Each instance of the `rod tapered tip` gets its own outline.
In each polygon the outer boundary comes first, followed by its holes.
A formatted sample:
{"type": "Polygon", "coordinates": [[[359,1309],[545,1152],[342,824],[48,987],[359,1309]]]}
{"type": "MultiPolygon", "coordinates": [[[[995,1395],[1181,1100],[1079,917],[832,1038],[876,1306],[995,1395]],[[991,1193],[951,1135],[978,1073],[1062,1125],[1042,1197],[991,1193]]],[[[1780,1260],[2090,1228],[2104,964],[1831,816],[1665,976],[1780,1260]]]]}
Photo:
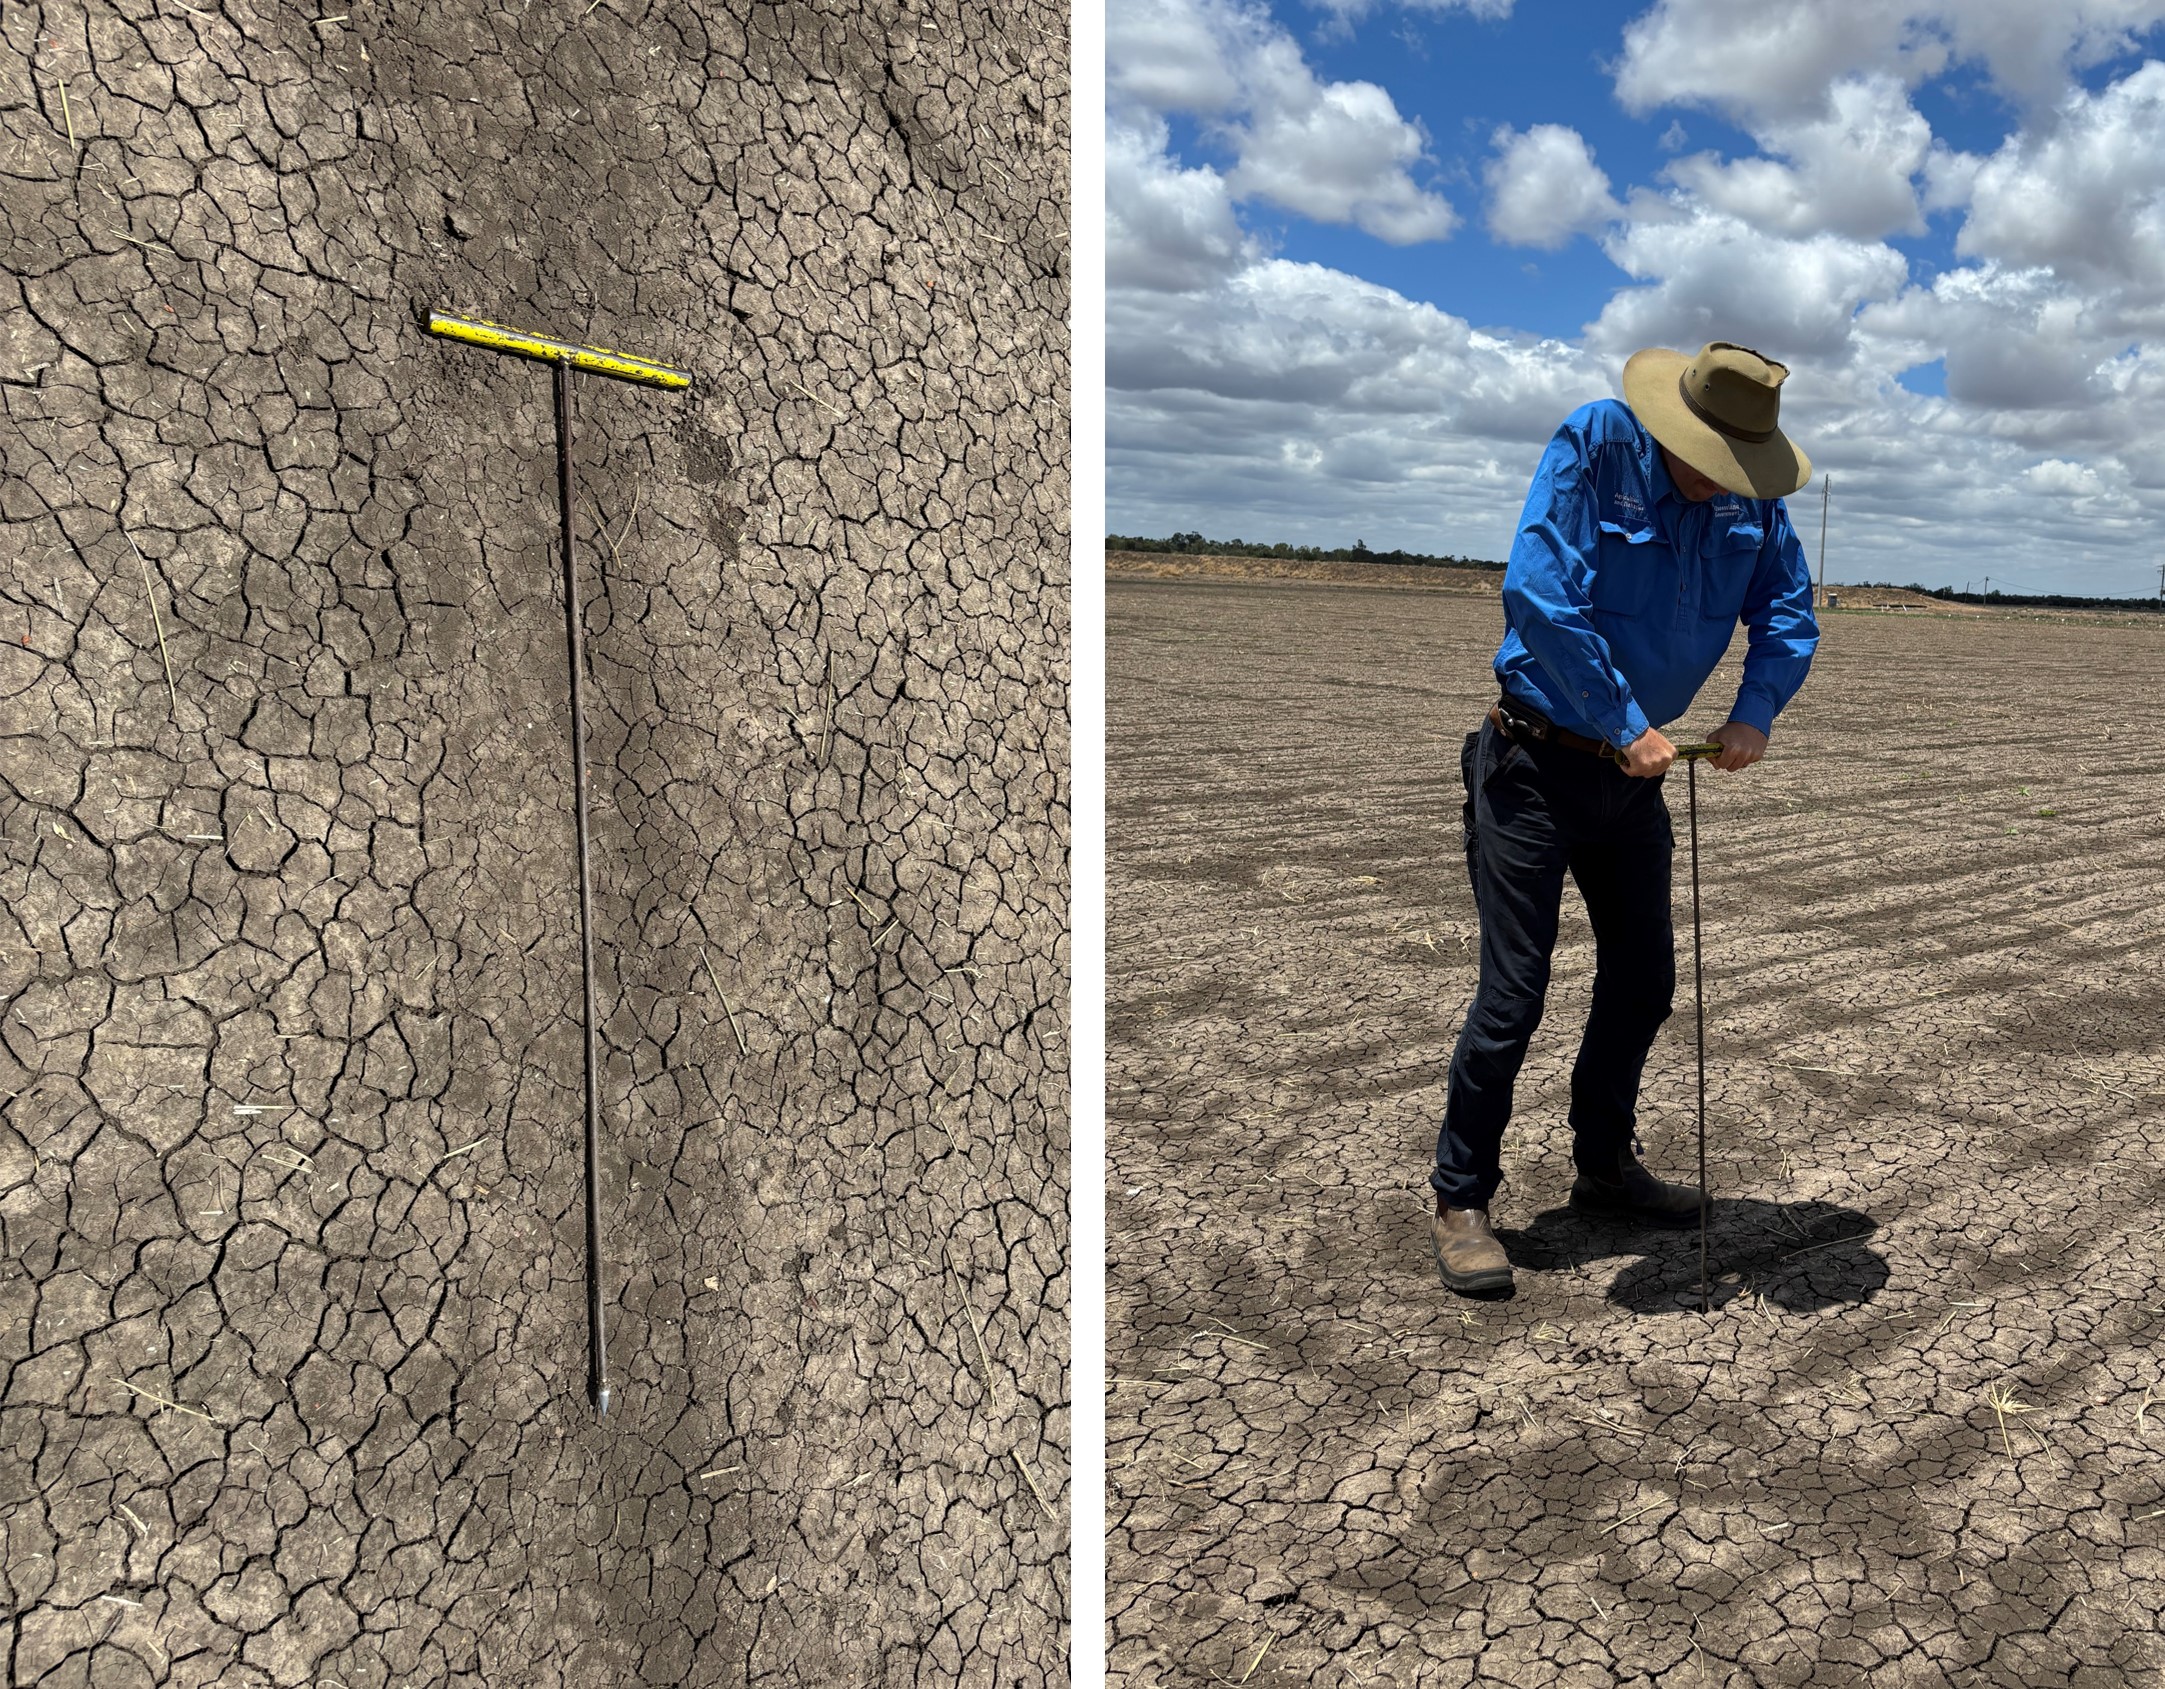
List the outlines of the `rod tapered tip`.
{"type": "Polygon", "coordinates": [[[605,1418],[609,1411],[612,1399],[612,1387],[606,1384],[590,1388],[590,1396],[597,1418],[605,1418]]]}

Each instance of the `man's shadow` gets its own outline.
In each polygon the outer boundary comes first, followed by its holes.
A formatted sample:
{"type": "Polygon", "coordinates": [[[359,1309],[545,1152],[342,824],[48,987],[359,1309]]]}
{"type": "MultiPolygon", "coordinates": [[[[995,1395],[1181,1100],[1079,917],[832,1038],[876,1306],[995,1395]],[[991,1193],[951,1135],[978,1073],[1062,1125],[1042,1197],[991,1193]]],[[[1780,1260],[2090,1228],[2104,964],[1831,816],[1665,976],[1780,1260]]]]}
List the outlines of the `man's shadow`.
{"type": "MultiPolygon", "coordinates": [[[[1714,1198],[1709,1208],[1706,1269],[1710,1302],[1716,1306],[1754,1297],[1791,1312],[1812,1312],[1869,1301],[1889,1281],[1887,1262],[1869,1246],[1878,1223],[1859,1211],[1820,1201],[1777,1202],[1752,1197],[1714,1198]]],[[[1524,1228],[1496,1228],[1514,1265],[1537,1271],[1580,1266],[1610,1256],[1636,1256],[1609,1287],[1609,1300],[1643,1314],[1699,1308],[1701,1255],[1698,1225],[1667,1227],[1583,1214],[1565,1206],[1539,1212],[1524,1228]]]]}

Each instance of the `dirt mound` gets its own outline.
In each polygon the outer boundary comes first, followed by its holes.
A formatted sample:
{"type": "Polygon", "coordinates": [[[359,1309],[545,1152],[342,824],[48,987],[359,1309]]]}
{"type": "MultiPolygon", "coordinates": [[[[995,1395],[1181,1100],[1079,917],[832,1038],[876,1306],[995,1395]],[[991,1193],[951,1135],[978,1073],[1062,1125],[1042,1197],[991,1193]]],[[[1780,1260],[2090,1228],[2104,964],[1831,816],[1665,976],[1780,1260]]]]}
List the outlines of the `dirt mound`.
{"type": "Polygon", "coordinates": [[[1503,577],[1499,571],[1419,565],[1403,565],[1116,551],[1107,553],[1107,579],[1122,581],[1252,581],[1401,587],[1498,595],[1503,577]]]}
{"type": "Polygon", "coordinates": [[[1941,599],[1914,589],[1890,587],[1837,585],[1829,589],[1836,608],[1911,611],[1930,614],[1983,615],[1992,613],[1986,606],[1941,599]]]}
{"type": "Polygon", "coordinates": [[[1067,71],[1061,8],[886,4],[268,7],[9,7],[0,26],[0,404],[0,909],[1,1464],[12,1683],[624,1686],[1049,1682],[1062,1674],[1066,1559],[1067,71]],[[428,307],[468,311],[689,366],[685,398],[580,377],[576,391],[616,1414],[597,1426],[584,1400],[577,929],[548,371],[425,338],[428,307]]]}

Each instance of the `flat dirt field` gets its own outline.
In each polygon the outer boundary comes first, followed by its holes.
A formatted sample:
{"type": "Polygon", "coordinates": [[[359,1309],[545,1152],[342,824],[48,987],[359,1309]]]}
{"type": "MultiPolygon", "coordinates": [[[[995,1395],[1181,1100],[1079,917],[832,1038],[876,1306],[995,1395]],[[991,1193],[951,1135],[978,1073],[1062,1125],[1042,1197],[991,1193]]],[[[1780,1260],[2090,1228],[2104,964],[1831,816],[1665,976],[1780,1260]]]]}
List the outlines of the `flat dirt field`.
{"type": "MultiPolygon", "coordinates": [[[[2098,1685],[2165,1682],[2165,1290],[2158,1257],[2165,1094],[2165,751],[2154,730],[2165,627],[1834,613],[1817,666],[1759,769],[1700,777],[1714,1310],[1699,1312],[1697,1235],[1590,1225],[1568,1213],[1567,1072],[1590,999],[1591,935],[1570,892],[1547,1018],[1522,1075],[1495,1220],[1521,1271],[1512,1300],[1464,1301],[1440,1286],[1429,1249],[1427,1172],[1451,1047],[1475,980],[1476,922],[1462,857],[1458,747],[1490,699],[1496,601],[1380,588],[1114,583],[1109,588],[1108,1533],[1111,1682],[1122,1685],[2098,1685]]],[[[1679,1005],[1649,1063],[1640,1127],[1651,1165],[1688,1178],[1695,1158],[1684,776],[1668,783],[1678,836],[1679,1005]]],[[[1713,726],[1733,696],[1741,636],[1685,726],[1713,726]]]]}

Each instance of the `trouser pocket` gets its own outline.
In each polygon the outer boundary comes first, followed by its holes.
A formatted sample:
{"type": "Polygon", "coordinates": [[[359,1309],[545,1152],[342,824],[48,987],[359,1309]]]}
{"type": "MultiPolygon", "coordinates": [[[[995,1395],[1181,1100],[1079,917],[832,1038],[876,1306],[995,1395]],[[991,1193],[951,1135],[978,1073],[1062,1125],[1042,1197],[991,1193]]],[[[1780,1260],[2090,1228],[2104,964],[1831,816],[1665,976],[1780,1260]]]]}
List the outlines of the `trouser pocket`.
{"type": "Polygon", "coordinates": [[[1461,775],[1465,794],[1462,809],[1463,845],[1470,881],[1478,891],[1476,864],[1477,837],[1475,803],[1481,734],[1478,730],[1465,736],[1461,757],[1461,775]]]}

